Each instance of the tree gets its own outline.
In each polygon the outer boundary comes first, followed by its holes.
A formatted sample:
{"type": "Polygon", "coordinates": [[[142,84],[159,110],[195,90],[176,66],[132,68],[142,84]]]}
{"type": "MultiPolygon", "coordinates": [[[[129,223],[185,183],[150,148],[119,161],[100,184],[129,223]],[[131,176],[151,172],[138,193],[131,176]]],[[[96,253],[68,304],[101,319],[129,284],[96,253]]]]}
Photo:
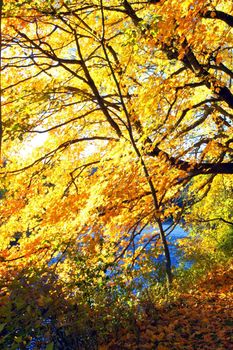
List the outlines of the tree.
{"type": "Polygon", "coordinates": [[[2,14],[2,109],[2,176],[5,192],[1,208],[1,257],[4,275],[16,267],[21,272],[32,264],[42,271],[47,268],[53,256],[57,256],[56,273],[74,287],[79,269],[75,260],[80,251],[85,256],[92,271],[99,262],[103,271],[107,271],[119,261],[132,274],[135,263],[143,264],[147,248],[162,242],[165,257],[168,282],[172,281],[171,261],[165,232],[162,222],[173,215],[175,226],[183,211],[175,203],[183,189],[193,177],[202,174],[208,183],[215,174],[233,174],[232,151],[232,110],[233,106],[232,83],[232,30],[231,1],[139,1],[135,2],[114,0],[110,1],[43,1],[29,0],[25,1],[9,1],[4,4],[2,14]],[[43,142],[35,135],[45,135],[43,142]]]}
{"type": "Polygon", "coordinates": [[[190,248],[191,254],[198,254],[209,257],[210,256],[219,259],[219,253],[221,259],[225,256],[232,256],[233,244],[232,234],[233,230],[232,211],[232,191],[233,193],[232,178],[228,175],[219,175],[212,179],[211,186],[202,186],[205,180],[202,176],[200,179],[195,179],[189,189],[190,201],[193,201],[193,197],[195,197],[195,201],[192,206],[191,210],[187,211],[186,222],[189,224],[194,237],[193,241],[190,248]],[[203,187],[199,191],[198,196],[192,194],[196,193],[196,189],[203,187]]]}

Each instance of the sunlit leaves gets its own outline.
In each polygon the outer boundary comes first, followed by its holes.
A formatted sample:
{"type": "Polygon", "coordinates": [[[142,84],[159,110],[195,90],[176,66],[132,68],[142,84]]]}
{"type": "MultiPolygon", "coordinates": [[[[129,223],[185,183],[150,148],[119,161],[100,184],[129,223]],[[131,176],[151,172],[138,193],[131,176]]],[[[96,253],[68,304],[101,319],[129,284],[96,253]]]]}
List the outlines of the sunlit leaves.
{"type": "MultiPolygon", "coordinates": [[[[207,194],[207,185],[211,189],[202,210],[202,219],[214,220],[216,214],[225,220],[230,220],[230,199],[223,196],[215,206],[217,193],[227,186],[205,173],[223,172],[222,163],[231,163],[232,139],[232,30],[230,20],[215,11],[231,12],[231,1],[161,1],[157,2],[103,1],[42,1],[30,0],[4,2],[2,17],[2,117],[3,134],[2,195],[0,206],[1,228],[1,272],[5,282],[2,287],[20,306],[22,299],[14,292],[23,279],[27,286],[24,297],[34,294],[28,286],[44,277],[51,293],[61,289],[65,300],[81,299],[87,311],[94,305],[100,307],[102,301],[97,296],[101,289],[108,290],[117,285],[134,283],[141,274],[151,275],[153,267],[150,260],[162,252],[161,238],[163,234],[162,221],[172,217],[175,223],[179,222],[183,209],[177,199],[185,197],[189,180],[199,174],[204,174],[190,189],[192,200],[183,201],[183,206],[194,201],[207,194]],[[112,281],[107,281],[111,273],[114,277],[112,281]],[[14,286],[11,275],[18,281],[14,286]]],[[[33,302],[41,308],[51,304],[43,294],[40,298],[37,294],[33,302]]],[[[190,215],[190,220],[196,220],[200,210],[198,204],[190,215]]],[[[54,312],[62,324],[67,322],[55,305],[54,312]]],[[[17,344],[24,340],[19,333],[14,340],[17,344]]],[[[54,344],[51,338],[47,345],[48,349],[54,344]]],[[[158,336],[162,342],[163,336],[161,331],[158,336]]],[[[167,345],[160,342],[160,348],[167,345]]]]}

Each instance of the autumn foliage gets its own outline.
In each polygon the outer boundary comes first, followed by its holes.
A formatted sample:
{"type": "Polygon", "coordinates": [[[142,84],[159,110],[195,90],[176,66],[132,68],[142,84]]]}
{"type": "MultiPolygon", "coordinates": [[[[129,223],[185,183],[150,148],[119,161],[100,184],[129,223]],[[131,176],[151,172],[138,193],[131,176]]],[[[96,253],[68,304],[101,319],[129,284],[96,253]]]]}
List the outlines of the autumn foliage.
{"type": "Polygon", "coordinates": [[[189,292],[180,294],[178,298],[168,304],[159,305],[147,304],[145,303],[141,305],[143,309],[143,316],[140,318],[135,315],[135,323],[134,327],[125,329],[120,329],[117,335],[109,342],[107,346],[100,347],[100,349],[135,349],[182,350],[203,349],[207,350],[214,349],[233,349],[232,336],[232,295],[232,266],[227,266],[227,268],[219,267],[213,272],[209,273],[201,282],[193,285],[189,292]]]}
{"type": "MultiPolygon", "coordinates": [[[[120,329],[131,312],[135,295],[151,285],[161,282],[166,290],[173,288],[175,272],[172,266],[168,238],[177,224],[183,223],[194,237],[183,242],[183,251],[196,261],[206,253],[209,258],[229,258],[232,247],[232,195],[233,183],[232,142],[233,112],[232,67],[233,57],[232,48],[233,6],[231,0],[159,0],[138,1],[100,0],[18,0],[1,2],[1,103],[0,136],[1,155],[0,220],[1,331],[3,348],[22,349],[41,338],[48,350],[59,349],[59,342],[67,340],[66,349],[91,348],[90,339],[106,341],[118,324],[120,329]],[[170,222],[165,229],[164,222],[170,222]]],[[[154,342],[156,349],[162,350],[161,344],[154,342]]]]}

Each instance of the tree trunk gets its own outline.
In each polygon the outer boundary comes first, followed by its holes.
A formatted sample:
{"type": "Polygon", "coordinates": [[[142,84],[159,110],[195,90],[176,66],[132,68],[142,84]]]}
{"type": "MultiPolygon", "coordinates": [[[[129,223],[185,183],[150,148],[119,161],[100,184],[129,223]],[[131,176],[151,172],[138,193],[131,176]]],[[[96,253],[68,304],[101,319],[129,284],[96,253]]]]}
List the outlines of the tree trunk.
{"type": "Polygon", "coordinates": [[[157,220],[157,221],[159,228],[160,234],[160,238],[161,238],[164,250],[165,259],[166,263],[165,267],[168,286],[169,287],[170,287],[172,283],[173,277],[171,266],[171,261],[170,250],[169,250],[167,241],[165,233],[163,228],[162,223],[160,219],[157,220]]]}

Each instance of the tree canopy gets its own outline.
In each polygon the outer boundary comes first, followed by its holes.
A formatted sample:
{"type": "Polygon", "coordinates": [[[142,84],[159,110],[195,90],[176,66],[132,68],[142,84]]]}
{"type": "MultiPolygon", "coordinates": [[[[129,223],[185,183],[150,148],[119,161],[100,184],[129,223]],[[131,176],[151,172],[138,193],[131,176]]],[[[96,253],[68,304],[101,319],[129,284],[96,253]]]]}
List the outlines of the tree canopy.
{"type": "MultiPolygon", "coordinates": [[[[180,219],[185,208],[195,201],[195,192],[191,201],[186,201],[184,196],[190,183],[201,175],[196,191],[207,192],[217,174],[233,174],[232,149],[233,112],[232,67],[233,58],[232,35],[233,20],[231,0],[150,0],[146,1],[110,0],[52,0],[48,1],[24,0],[3,2],[1,10],[1,66],[2,70],[0,138],[1,150],[1,189],[0,268],[4,298],[18,299],[13,291],[24,282],[26,291],[39,305],[50,304],[45,286],[54,284],[48,295],[64,294],[64,305],[76,292],[82,299],[84,291],[77,286],[81,283],[88,291],[90,280],[98,284],[112,274],[124,273],[121,281],[126,282],[138,275],[136,265],[144,269],[149,250],[156,257],[162,252],[165,256],[167,282],[172,283],[171,261],[166,237],[180,219]],[[171,217],[174,221],[166,232],[163,222],[171,217]],[[38,289],[38,295],[33,292],[32,285],[37,285],[41,279],[45,280],[38,289]]],[[[3,309],[7,319],[10,310],[3,309]]],[[[25,296],[21,293],[21,303],[25,296]]]]}

